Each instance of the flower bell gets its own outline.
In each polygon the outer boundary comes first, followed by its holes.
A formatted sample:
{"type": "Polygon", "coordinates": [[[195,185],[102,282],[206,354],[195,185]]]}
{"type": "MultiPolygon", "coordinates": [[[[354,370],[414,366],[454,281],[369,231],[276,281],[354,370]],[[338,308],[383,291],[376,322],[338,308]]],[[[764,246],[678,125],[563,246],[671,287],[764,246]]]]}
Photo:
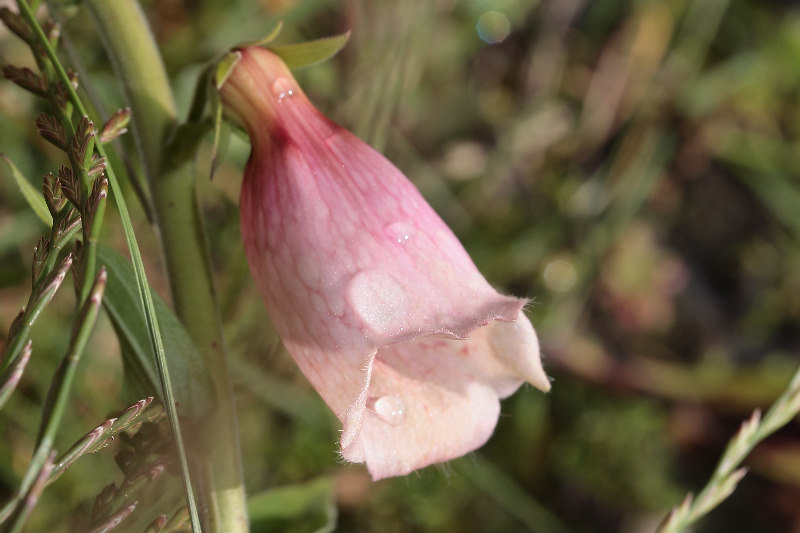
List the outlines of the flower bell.
{"type": "Polygon", "coordinates": [[[499,399],[511,395],[525,380],[546,392],[551,386],[542,368],[536,334],[522,310],[527,300],[500,295],[487,283],[453,233],[435,213],[411,182],[378,152],[321,114],[309,101],[280,57],[265,49],[255,47],[238,50],[242,57],[219,92],[227,112],[245,126],[253,146],[245,172],[240,202],[242,235],[252,273],[282,342],[311,383],[342,422],[341,453],[345,460],[365,463],[374,479],[404,474],[427,465],[458,457],[483,445],[492,434],[499,415],[499,399]]]}

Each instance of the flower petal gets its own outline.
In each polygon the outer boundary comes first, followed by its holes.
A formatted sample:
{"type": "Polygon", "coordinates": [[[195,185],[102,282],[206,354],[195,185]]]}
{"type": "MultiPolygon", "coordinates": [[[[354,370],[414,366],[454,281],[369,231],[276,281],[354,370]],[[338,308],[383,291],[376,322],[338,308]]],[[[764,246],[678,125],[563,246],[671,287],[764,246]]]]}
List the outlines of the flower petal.
{"type": "Polygon", "coordinates": [[[538,344],[533,329],[523,313],[517,322],[511,323],[497,321],[475,331],[469,339],[457,340],[428,337],[382,347],[366,373],[372,380],[359,396],[364,398],[364,405],[351,409],[344,423],[344,435],[358,435],[342,441],[343,458],[357,462],[365,461],[374,479],[407,473],[424,466],[463,455],[483,445],[493,432],[499,413],[499,398],[512,393],[523,381],[517,369],[506,364],[508,357],[506,342],[493,343],[492,339],[505,336],[508,330],[515,330],[518,341],[524,336],[523,346],[532,351],[513,350],[513,357],[531,376],[535,385],[548,390],[549,384],[539,363],[538,344]]]}

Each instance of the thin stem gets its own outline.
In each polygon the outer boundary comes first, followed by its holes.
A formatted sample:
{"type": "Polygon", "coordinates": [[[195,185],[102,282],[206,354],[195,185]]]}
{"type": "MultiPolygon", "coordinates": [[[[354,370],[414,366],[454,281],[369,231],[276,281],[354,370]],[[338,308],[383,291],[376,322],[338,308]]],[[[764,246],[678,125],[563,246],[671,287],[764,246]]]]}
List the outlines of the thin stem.
{"type": "MultiPolygon", "coordinates": [[[[47,478],[52,470],[55,453],[51,452],[42,462],[41,467],[38,471],[36,477],[25,495],[20,499],[24,502],[17,506],[8,529],[8,533],[19,533],[23,530],[24,526],[45,486],[47,478]]],[[[4,511],[0,511],[1,516],[4,511]]]]}
{"type": "Polygon", "coordinates": [[[32,350],[32,342],[29,340],[25,345],[20,355],[14,364],[6,371],[0,374],[0,410],[2,409],[7,400],[8,400],[18,384],[29,360],[32,350]]]}
{"type": "Polygon", "coordinates": [[[3,362],[0,372],[4,372],[17,362],[24,345],[28,342],[33,325],[43,309],[49,303],[60,286],[66,274],[72,263],[72,258],[69,254],[62,261],[57,270],[53,267],[43,275],[33,289],[27,305],[19,318],[19,322],[6,341],[2,355],[3,362]]]}
{"type": "Polygon", "coordinates": [[[743,424],[740,430],[729,442],[710,480],[697,496],[687,495],[682,504],[673,509],[658,529],[658,533],[678,533],[702,517],[726,499],[735,489],[737,484],[746,473],[746,469],[738,467],[756,445],[789,422],[800,412],[800,368],[799,366],[787,387],[762,419],[758,410],[743,424]]]}
{"type": "Polygon", "coordinates": [[[37,438],[37,446],[47,447],[49,452],[65,408],[78,362],[85,348],[99,312],[107,277],[105,269],[101,269],[89,291],[87,299],[77,316],[69,349],[56,372],[46,401],[39,434],[37,438]]]}
{"type": "MultiPolygon", "coordinates": [[[[48,273],[52,271],[59,256],[61,251],[67,243],[71,242],[75,234],[82,229],[82,222],[79,216],[75,215],[76,217],[65,220],[58,218],[54,221],[50,236],[50,247],[48,251],[48,255],[45,261],[42,273],[48,273]]],[[[69,209],[65,209],[65,213],[59,215],[59,217],[69,217],[73,214],[69,209]]]]}
{"type": "MultiPolygon", "coordinates": [[[[106,281],[106,271],[102,268],[89,293],[88,298],[76,316],[72,335],[68,349],[54,377],[45,405],[33,457],[22,480],[18,494],[11,505],[18,510],[28,507],[24,500],[38,483],[44,470],[48,470],[45,476],[45,482],[52,465],[54,440],[68,401],[77,365],[84,351],[98,314],[106,281]]],[[[28,514],[20,510],[19,518],[13,522],[15,531],[22,527],[28,514]]]]}
{"type": "Polygon", "coordinates": [[[91,225],[83,225],[84,235],[83,257],[82,260],[84,264],[84,276],[83,285],[81,288],[81,298],[84,299],[88,296],[88,276],[93,275],[96,268],[97,258],[97,244],[105,210],[107,195],[107,189],[108,185],[105,178],[96,178],[103,181],[102,190],[99,194],[99,198],[95,205],[87,208],[86,212],[88,216],[91,216],[91,225]]]}
{"type": "Polygon", "coordinates": [[[175,166],[164,158],[164,145],[174,131],[177,113],[161,58],[144,16],[136,0],[88,0],[87,4],[101,32],[133,113],[133,128],[145,172],[150,185],[175,309],[205,361],[214,386],[218,409],[197,421],[195,431],[208,445],[205,470],[214,530],[234,533],[248,531],[244,485],[235,407],[226,361],[222,330],[207,250],[204,228],[198,208],[192,168],[186,163],[175,166]]]}

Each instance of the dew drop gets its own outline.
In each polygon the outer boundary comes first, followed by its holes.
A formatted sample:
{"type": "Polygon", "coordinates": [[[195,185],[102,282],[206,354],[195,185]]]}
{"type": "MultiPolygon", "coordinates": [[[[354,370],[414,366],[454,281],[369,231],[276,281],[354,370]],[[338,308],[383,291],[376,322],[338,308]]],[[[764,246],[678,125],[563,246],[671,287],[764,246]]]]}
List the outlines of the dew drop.
{"type": "Polygon", "coordinates": [[[278,101],[282,101],[287,98],[294,96],[296,92],[294,84],[288,79],[284,77],[279,77],[272,83],[272,92],[277,97],[278,101]]]}
{"type": "Polygon", "coordinates": [[[400,397],[392,395],[384,396],[375,401],[374,408],[377,415],[383,420],[392,426],[396,426],[402,423],[405,413],[406,407],[404,402],[400,397]]]}
{"type": "Polygon", "coordinates": [[[373,332],[383,335],[391,336],[404,330],[410,305],[409,299],[405,290],[390,274],[377,270],[368,270],[358,272],[349,283],[346,290],[347,300],[354,312],[373,332]]]}
{"type": "Polygon", "coordinates": [[[396,222],[386,226],[384,230],[388,237],[398,244],[404,245],[407,244],[416,232],[415,228],[410,224],[403,222],[396,222]]]}

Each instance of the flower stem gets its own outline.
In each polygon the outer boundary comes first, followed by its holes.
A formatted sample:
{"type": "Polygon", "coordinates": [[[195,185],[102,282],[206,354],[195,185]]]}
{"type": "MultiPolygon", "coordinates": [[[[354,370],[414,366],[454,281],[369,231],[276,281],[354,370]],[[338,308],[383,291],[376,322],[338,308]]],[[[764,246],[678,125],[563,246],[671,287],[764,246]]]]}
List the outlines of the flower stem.
{"type": "Polygon", "coordinates": [[[192,170],[187,163],[165,171],[163,148],[177,125],[177,112],[163,63],[143,13],[135,0],[89,0],[87,4],[100,30],[133,113],[133,129],[143,166],[151,189],[175,310],[204,358],[215,387],[217,409],[202,420],[195,420],[195,435],[207,451],[204,468],[207,503],[212,509],[212,531],[248,532],[242,465],[235,408],[226,362],[222,331],[207,251],[205,234],[198,208],[192,170]]]}

